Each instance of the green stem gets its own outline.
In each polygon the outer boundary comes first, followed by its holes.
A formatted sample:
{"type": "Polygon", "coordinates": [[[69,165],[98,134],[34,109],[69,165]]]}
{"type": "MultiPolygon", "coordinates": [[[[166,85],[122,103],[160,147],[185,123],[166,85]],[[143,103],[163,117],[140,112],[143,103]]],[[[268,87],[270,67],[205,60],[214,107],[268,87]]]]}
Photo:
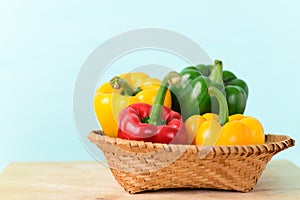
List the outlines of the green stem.
{"type": "Polygon", "coordinates": [[[218,60],[215,60],[214,64],[214,68],[213,66],[210,76],[209,74],[209,79],[214,83],[223,85],[223,79],[222,75],[223,71],[222,70],[223,66],[222,61],[218,60]]]}
{"type": "Polygon", "coordinates": [[[110,84],[112,88],[117,89],[122,89],[122,93],[123,91],[124,95],[129,96],[133,96],[139,92],[140,91],[142,91],[138,88],[134,88],[131,86],[130,85],[126,80],[120,77],[116,76],[114,77],[110,80],[110,84]]]}
{"type": "Polygon", "coordinates": [[[161,117],[162,109],[167,91],[169,86],[172,85],[176,85],[180,83],[182,78],[180,74],[174,71],[170,72],[164,77],[164,78],[161,84],[154,102],[149,117],[148,123],[154,125],[160,125],[166,123],[162,121],[161,117]]]}
{"type": "Polygon", "coordinates": [[[228,116],[229,114],[227,101],[225,97],[221,91],[217,88],[213,86],[209,86],[211,87],[208,87],[208,93],[213,96],[215,96],[219,104],[219,119],[218,119],[221,126],[223,126],[227,121],[228,123],[228,116]]]}

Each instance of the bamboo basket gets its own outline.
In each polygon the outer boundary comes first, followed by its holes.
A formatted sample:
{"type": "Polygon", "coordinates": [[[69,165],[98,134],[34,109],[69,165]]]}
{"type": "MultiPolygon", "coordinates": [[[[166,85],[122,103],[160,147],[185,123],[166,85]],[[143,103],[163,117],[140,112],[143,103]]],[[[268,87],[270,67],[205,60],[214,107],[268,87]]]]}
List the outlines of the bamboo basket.
{"type": "Polygon", "coordinates": [[[89,140],[97,145],[103,152],[113,175],[120,185],[129,193],[136,193],[148,190],[156,190],[168,188],[206,188],[226,190],[234,190],[244,192],[250,192],[256,184],[267,164],[273,156],[283,150],[295,145],[295,141],[289,137],[284,135],[266,135],[266,144],[258,145],[216,146],[206,146],[165,144],[127,140],[105,136],[102,131],[91,131],[88,136],[89,140]]]}

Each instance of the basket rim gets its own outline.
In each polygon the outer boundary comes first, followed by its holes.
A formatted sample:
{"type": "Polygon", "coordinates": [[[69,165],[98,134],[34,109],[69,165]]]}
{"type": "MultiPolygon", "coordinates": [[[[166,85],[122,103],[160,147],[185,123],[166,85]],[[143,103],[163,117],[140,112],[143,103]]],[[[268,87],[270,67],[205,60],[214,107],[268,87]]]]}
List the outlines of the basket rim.
{"type": "Polygon", "coordinates": [[[88,139],[93,143],[99,145],[99,143],[105,143],[119,146],[127,148],[132,148],[136,147],[140,149],[149,149],[147,148],[156,149],[168,149],[172,151],[176,150],[182,152],[188,149],[192,151],[199,151],[204,148],[209,148],[215,153],[232,154],[232,152],[241,153],[252,153],[256,152],[265,153],[277,153],[281,151],[290,147],[295,146],[295,140],[290,137],[286,135],[269,134],[265,134],[266,140],[269,138],[276,137],[280,138],[280,141],[274,142],[267,142],[263,144],[253,145],[227,145],[219,146],[215,145],[209,146],[194,145],[188,144],[168,144],[139,141],[116,138],[105,135],[102,130],[91,130],[88,135],[88,139]]]}

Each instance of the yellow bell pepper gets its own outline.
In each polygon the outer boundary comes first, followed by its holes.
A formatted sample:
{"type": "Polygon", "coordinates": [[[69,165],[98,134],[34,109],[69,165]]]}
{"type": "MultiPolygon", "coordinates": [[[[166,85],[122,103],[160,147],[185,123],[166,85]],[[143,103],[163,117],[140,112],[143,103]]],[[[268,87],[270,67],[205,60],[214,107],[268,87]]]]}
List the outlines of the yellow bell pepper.
{"type": "Polygon", "coordinates": [[[236,114],[228,117],[228,109],[226,100],[222,93],[217,89],[211,86],[208,91],[218,99],[220,107],[220,112],[219,116],[212,113],[208,113],[201,116],[199,115],[194,115],[190,117],[185,121],[185,125],[189,135],[189,138],[194,138],[193,143],[197,145],[248,145],[263,144],[265,141],[265,137],[263,128],[260,122],[256,118],[248,116],[244,116],[240,114],[236,114]]]}
{"type": "MultiPolygon", "coordinates": [[[[134,103],[147,103],[153,105],[155,98],[160,86],[160,80],[150,77],[146,74],[142,72],[130,72],[132,73],[122,74],[118,77],[114,77],[110,82],[105,83],[97,89],[94,98],[94,109],[98,120],[105,134],[113,137],[117,137],[118,125],[118,116],[121,110],[126,107],[134,103]]],[[[164,102],[164,106],[171,107],[171,96],[170,91],[168,91],[164,102]]]]}

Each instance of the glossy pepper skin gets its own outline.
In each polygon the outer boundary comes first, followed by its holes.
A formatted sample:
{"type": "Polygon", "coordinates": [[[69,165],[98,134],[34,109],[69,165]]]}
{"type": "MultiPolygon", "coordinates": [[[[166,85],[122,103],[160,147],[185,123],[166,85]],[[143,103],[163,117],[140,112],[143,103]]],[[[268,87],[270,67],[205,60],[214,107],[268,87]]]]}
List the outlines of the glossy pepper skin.
{"type": "Polygon", "coordinates": [[[237,79],[235,75],[231,72],[227,71],[222,71],[222,61],[215,60],[215,65],[201,65],[186,67],[179,73],[183,76],[181,84],[177,86],[171,87],[172,95],[172,109],[182,114],[183,119],[185,120],[189,117],[196,114],[201,114],[213,112],[214,113],[219,113],[218,104],[207,92],[207,88],[210,86],[214,86],[220,89],[226,96],[228,104],[230,114],[243,113],[245,109],[247,100],[248,91],[248,87],[246,83],[241,79],[237,79]]]}
{"type": "MultiPolygon", "coordinates": [[[[189,136],[190,137],[194,138],[194,144],[207,146],[212,145],[248,145],[263,144],[265,141],[265,137],[263,128],[260,122],[256,118],[249,116],[244,116],[241,114],[236,114],[228,117],[228,110],[224,96],[223,95],[223,100],[220,100],[221,107],[219,116],[213,113],[209,113],[202,115],[194,115],[187,119],[185,123],[189,136]]],[[[222,99],[222,93],[216,90],[216,88],[209,88],[210,92],[217,96],[218,95],[218,99],[222,99]]]]}
{"type": "MultiPolygon", "coordinates": [[[[111,84],[111,82],[107,82],[100,86],[96,92],[94,98],[94,107],[95,113],[100,124],[105,134],[112,137],[117,137],[118,129],[118,116],[121,110],[130,105],[134,103],[140,102],[144,103],[153,104],[156,95],[159,89],[161,81],[157,79],[149,77],[147,74],[140,72],[131,72],[133,73],[122,74],[118,77],[120,77],[127,82],[127,86],[119,89],[114,89],[111,84]],[[128,87],[132,87],[134,94],[124,94],[126,93],[124,88],[128,88],[128,87]]],[[[171,108],[171,97],[170,92],[167,92],[165,100],[164,105],[171,108]]],[[[115,81],[113,86],[116,84],[115,81]]]]}
{"type": "Polygon", "coordinates": [[[182,76],[182,81],[180,85],[174,86],[170,88],[172,96],[172,109],[177,112],[181,113],[184,120],[185,120],[192,115],[199,114],[203,114],[209,112],[213,112],[217,113],[219,109],[217,101],[208,94],[207,89],[210,86],[214,86],[218,88],[225,94],[225,90],[222,78],[222,61],[216,60],[214,66],[206,67],[201,66],[193,67],[188,67],[182,70],[180,73],[182,76]]]}
{"type": "Polygon", "coordinates": [[[170,72],[163,80],[161,84],[160,88],[154,102],[152,106],[148,104],[140,103],[133,104],[129,106],[122,110],[119,116],[119,122],[118,137],[123,139],[134,140],[157,143],[176,144],[187,144],[188,140],[188,136],[183,122],[180,114],[162,105],[164,101],[165,96],[168,90],[169,85],[173,85],[178,84],[181,80],[181,76],[176,72],[170,72]]]}
{"type": "Polygon", "coordinates": [[[246,82],[241,79],[238,79],[232,72],[228,71],[223,71],[223,80],[225,87],[226,96],[227,102],[228,103],[229,115],[238,114],[243,114],[246,106],[248,95],[248,87],[246,83],[246,82]]]}
{"type": "Polygon", "coordinates": [[[168,143],[177,144],[186,144],[188,139],[184,124],[181,117],[179,113],[175,112],[168,108],[164,107],[161,115],[161,119],[166,123],[162,125],[154,125],[147,123],[143,123],[144,119],[147,119],[150,115],[152,107],[151,105],[142,103],[137,103],[129,106],[122,110],[119,116],[119,125],[118,138],[141,141],[157,143],[163,143],[170,144],[168,143]]]}

